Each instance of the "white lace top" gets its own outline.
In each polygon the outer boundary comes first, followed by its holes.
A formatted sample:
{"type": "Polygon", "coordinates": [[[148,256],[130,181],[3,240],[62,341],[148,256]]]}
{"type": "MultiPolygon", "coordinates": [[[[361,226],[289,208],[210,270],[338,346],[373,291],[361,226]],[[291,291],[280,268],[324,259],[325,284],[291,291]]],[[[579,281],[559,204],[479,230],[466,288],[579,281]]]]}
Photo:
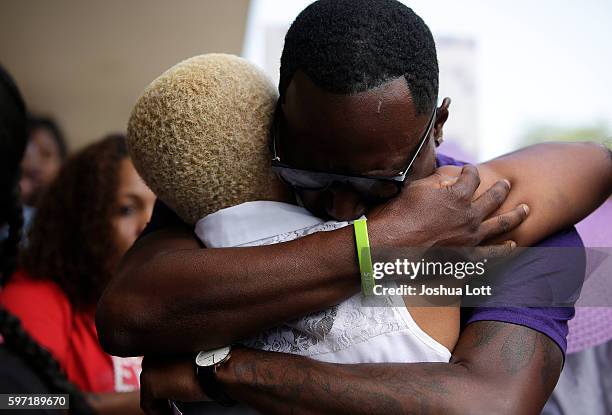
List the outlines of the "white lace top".
{"type": "MultiPolygon", "coordinates": [[[[407,362],[449,362],[451,352],[418,327],[399,297],[365,297],[358,294],[337,305],[263,332],[243,342],[247,346],[269,351],[293,353],[328,362],[345,363],[407,362]]],[[[195,233],[208,248],[264,245],[290,241],[317,232],[334,230],[351,224],[347,222],[324,221],[313,216],[304,208],[284,203],[268,201],[258,201],[245,203],[210,214],[197,222],[195,233]]]]}
{"type": "MultiPolygon", "coordinates": [[[[395,304],[392,297],[363,297],[358,294],[335,306],[265,331],[243,342],[246,345],[263,350],[298,354],[322,361],[341,363],[412,362],[449,362],[450,352],[418,327],[403,304],[395,304]]],[[[313,216],[306,210],[297,206],[278,202],[259,201],[245,203],[210,214],[197,222],[195,232],[201,241],[209,248],[250,246],[271,244],[290,241],[317,232],[334,230],[349,225],[349,222],[325,222],[313,216]]],[[[200,403],[182,412],[173,405],[173,412],[177,415],[253,415],[258,413],[253,409],[241,404],[227,408],[209,403],[200,403]]]]}

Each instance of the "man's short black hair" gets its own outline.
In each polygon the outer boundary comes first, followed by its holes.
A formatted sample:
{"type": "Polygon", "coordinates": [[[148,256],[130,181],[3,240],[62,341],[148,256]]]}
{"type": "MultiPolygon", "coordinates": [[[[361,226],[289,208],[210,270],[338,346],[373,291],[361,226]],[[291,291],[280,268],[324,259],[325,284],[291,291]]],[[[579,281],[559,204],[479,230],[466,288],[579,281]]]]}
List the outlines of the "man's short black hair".
{"type": "Polygon", "coordinates": [[[366,91],[403,75],[406,79],[417,113],[430,113],[436,104],[438,89],[438,67],[434,39],[428,27],[411,9],[395,0],[319,0],[303,10],[292,24],[286,36],[281,61],[279,91],[283,97],[294,73],[299,70],[305,73],[315,85],[329,92],[347,94],[366,91]]]}

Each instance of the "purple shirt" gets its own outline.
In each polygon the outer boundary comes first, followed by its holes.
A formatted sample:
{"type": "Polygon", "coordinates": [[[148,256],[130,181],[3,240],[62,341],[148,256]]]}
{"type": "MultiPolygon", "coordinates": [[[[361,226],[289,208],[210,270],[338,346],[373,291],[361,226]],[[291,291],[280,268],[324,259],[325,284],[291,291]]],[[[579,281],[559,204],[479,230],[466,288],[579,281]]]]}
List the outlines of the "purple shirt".
{"type": "MultiPolygon", "coordinates": [[[[553,340],[565,354],[567,346],[568,321],[572,319],[575,311],[573,307],[478,307],[462,312],[462,321],[464,325],[479,321],[498,321],[521,325],[543,333],[553,340]]],[[[584,278],[585,264],[584,258],[577,258],[573,256],[562,256],[557,255],[553,257],[531,258],[527,261],[516,261],[510,269],[504,270],[503,278],[519,278],[531,282],[539,279],[548,280],[552,271],[560,279],[567,279],[584,278]]],[[[583,247],[583,243],[575,228],[572,227],[552,235],[536,244],[537,247],[583,247]]],[[[461,166],[466,164],[440,154],[437,157],[438,167],[448,165],[461,166]]],[[[555,250],[538,250],[538,254],[543,256],[548,253],[554,256],[555,250]]],[[[531,289],[526,283],[524,287],[531,289]]]]}

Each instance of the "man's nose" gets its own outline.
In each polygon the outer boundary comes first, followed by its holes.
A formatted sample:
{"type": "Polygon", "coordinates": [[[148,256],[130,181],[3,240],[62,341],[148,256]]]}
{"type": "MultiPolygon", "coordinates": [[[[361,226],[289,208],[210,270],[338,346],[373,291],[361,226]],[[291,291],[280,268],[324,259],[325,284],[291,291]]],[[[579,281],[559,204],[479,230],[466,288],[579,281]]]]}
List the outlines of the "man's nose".
{"type": "Polygon", "coordinates": [[[365,213],[366,207],[362,200],[360,195],[350,186],[342,184],[333,184],[327,191],[327,199],[325,207],[326,213],[332,218],[339,221],[343,221],[357,219],[365,213]]]}

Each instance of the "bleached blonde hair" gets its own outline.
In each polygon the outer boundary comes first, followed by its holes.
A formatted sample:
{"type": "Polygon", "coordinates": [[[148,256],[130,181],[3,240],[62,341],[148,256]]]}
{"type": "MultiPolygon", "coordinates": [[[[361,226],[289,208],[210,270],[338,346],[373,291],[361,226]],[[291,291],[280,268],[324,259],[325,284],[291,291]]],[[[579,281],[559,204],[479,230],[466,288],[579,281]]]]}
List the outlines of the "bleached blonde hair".
{"type": "Polygon", "coordinates": [[[188,59],[167,70],[147,87],[135,105],[128,124],[128,149],[138,172],[159,198],[171,208],[186,222],[192,224],[202,217],[218,210],[248,201],[273,199],[273,177],[269,144],[269,133],[277,97],[276,89],[264,73],[252,64],[238,56],[223,54],[206,54],[188,59]]]}

